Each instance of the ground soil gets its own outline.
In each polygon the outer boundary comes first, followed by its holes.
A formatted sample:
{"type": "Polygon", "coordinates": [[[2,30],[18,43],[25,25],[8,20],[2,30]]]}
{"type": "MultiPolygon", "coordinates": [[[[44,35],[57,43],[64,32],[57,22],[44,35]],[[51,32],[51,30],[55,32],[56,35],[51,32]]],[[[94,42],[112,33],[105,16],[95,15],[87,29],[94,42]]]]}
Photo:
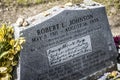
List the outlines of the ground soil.
{"type": "MultiPolygon", "coordinates": [[[[22,16],[26,18],[39,14],[39,13],[48,9],[56,5],[62,5],[66,3],[64,2],[57,1],[57,2],[48,3],[36,5],[29,6],[25,7],[26,6],[22,6],[16,7],[18,6],[13,7],[15,6],[7,7],[1,7],[0,10],[0,23],[8,22],[15,23],[18,17],[22,16]]],[[[115,15],[108,16],[108,18],[111,30],[113,35],[115,36],[120,34],[120,13],[116,13],[115,15]]]]}

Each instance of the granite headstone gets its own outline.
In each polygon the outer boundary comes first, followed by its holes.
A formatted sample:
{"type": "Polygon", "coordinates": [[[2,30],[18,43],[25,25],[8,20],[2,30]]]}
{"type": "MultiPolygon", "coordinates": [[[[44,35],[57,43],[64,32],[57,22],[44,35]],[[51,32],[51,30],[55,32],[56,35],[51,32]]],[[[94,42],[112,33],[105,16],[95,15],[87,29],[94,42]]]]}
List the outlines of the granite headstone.
{"type": "Polygon", "coordinates": [[[31,19],[31,24],[27,27],[26,28],[16,27],[15,28],[17,31],[16,35],[17,37],[20,33],[24,34],[21,36],[25,37],[26,41],[20,54],[20,80],[81,80],[86,77],[104,68],[108,67],[115,61],[114,59],[116,56],[116,49],[113,40],[106,14],[104,6],[100,5],[88,6],[84,6],[83,4],[84,7],[77,6],[67,7],[62,8],[58,6],[47,11],[50,12],[49,16],[42,16],[42,13],[28,20],[30,21],[31,19]],[[35,20],[32,22],[33,18],[35,20]]]}

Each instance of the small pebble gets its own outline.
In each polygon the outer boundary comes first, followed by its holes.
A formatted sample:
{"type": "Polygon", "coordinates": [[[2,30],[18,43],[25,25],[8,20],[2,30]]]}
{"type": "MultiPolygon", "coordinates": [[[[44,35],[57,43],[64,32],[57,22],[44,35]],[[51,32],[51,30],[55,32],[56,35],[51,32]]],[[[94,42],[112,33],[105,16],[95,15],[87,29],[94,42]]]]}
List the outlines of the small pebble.
{"type": "Polygon", "coordinates": [[[60,5],[60,8],[66,8],[62,5],[60,5]]]}
{"type": "Polygon", "coordinates": [[[37,19],[32,19],[31,22],[33,22],[37,19]]]}
{"type": "Polygon", "coordinates": [[[24,27],[28,26],[29,25],[28,21],[24,21],[22,25],[24,27]]]}
{"type": "Polygon", "coordinates": [[[95,6],[96,5],[94,1],[92,0],[85,0],[83,1],[85,5],[90,6],[95,6]]]}
{"type": "Polygon", "coordinates": [[[81,5],[80,4],[76,4],[76,6],[81,7],[81,5]]]}
{"type": "Polygon", "coordinates": [[[74,5],[70,2],[68,3],[66,3],[65,6],[73,7],[72,6],[74,5]]]}
{"type": "Polygon", "coordinates": [[[24,18],[21,18],[21,17],[17,19],[16,24],[16,25],[20,27],[20,25],[21,27],[24,21],[24,18]]]}
{"type": "Polygon", "coordinates": [[[46,12],[43,13],[44,17],[46,17],[50,15],[50,13],[46,12]]]}

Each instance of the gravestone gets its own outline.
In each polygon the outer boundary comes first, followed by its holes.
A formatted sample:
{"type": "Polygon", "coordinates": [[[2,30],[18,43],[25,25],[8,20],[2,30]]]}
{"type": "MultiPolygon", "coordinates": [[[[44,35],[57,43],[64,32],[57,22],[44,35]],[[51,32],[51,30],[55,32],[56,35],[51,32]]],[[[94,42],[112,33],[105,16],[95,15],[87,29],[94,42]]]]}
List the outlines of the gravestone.
{"type": "Polygon", "coordinates": [[[112,65],[115,60],[116,54],[116,49],[113,40],[111,32],[109,26],[105,10],[105,7],[101,5],[87,6],[83,4],[76,6],[74,5],[70,7],[68,6],[60,7],[58,6],[51,9],[46,12],[51,13],[47,16],[43,16],[42,13],[27,20],[31,23],[30,24],[29,26],[24,28],[15,26],[15,30],[16,30],[15,36],[18,37],[22,33],[26,40],[26,42],[23,47],[23,49],[20,54],[20,80],[82,80],[94,73],[108,67],[112,65]]]}

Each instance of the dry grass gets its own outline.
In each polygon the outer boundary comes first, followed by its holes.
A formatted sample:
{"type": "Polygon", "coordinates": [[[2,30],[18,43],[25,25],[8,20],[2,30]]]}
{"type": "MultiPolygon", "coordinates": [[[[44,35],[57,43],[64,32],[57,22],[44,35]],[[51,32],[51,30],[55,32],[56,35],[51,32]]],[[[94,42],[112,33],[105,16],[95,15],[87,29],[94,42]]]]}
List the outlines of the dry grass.
{"type": "Polygon", "coordinates": [[[23,16],[26,18],[33,16],[52,7],[56,5],[61,5],[66,3],[70,1],[74,3],[77,3],[83,1],[81,0],[72,0],[74,1],[70,0],[48,0],[50,1],[46,0],[41,0],[41,4],[40,2],[39,4],[34,1],[38,1],[39,3],[39,0],[4,0],[1,2],[0,13],[0,23],[9,22],[14,23],[18,17],[22,15],[23,16]],[[21,2],[18,2],[19,1],[21,2]],[[26,1],[28,2],[25,2],[26,1]]]}
{"type": "Polygon", "coordinates": [[[12,6],[29,6],[39,4],[45,4],[46,3],[60,1],[65,2],[69,2],[78,3],[82,1],[83,0],[0,0],[0,6],[2,7],[3,6],[7,7],[12,6]]]}

